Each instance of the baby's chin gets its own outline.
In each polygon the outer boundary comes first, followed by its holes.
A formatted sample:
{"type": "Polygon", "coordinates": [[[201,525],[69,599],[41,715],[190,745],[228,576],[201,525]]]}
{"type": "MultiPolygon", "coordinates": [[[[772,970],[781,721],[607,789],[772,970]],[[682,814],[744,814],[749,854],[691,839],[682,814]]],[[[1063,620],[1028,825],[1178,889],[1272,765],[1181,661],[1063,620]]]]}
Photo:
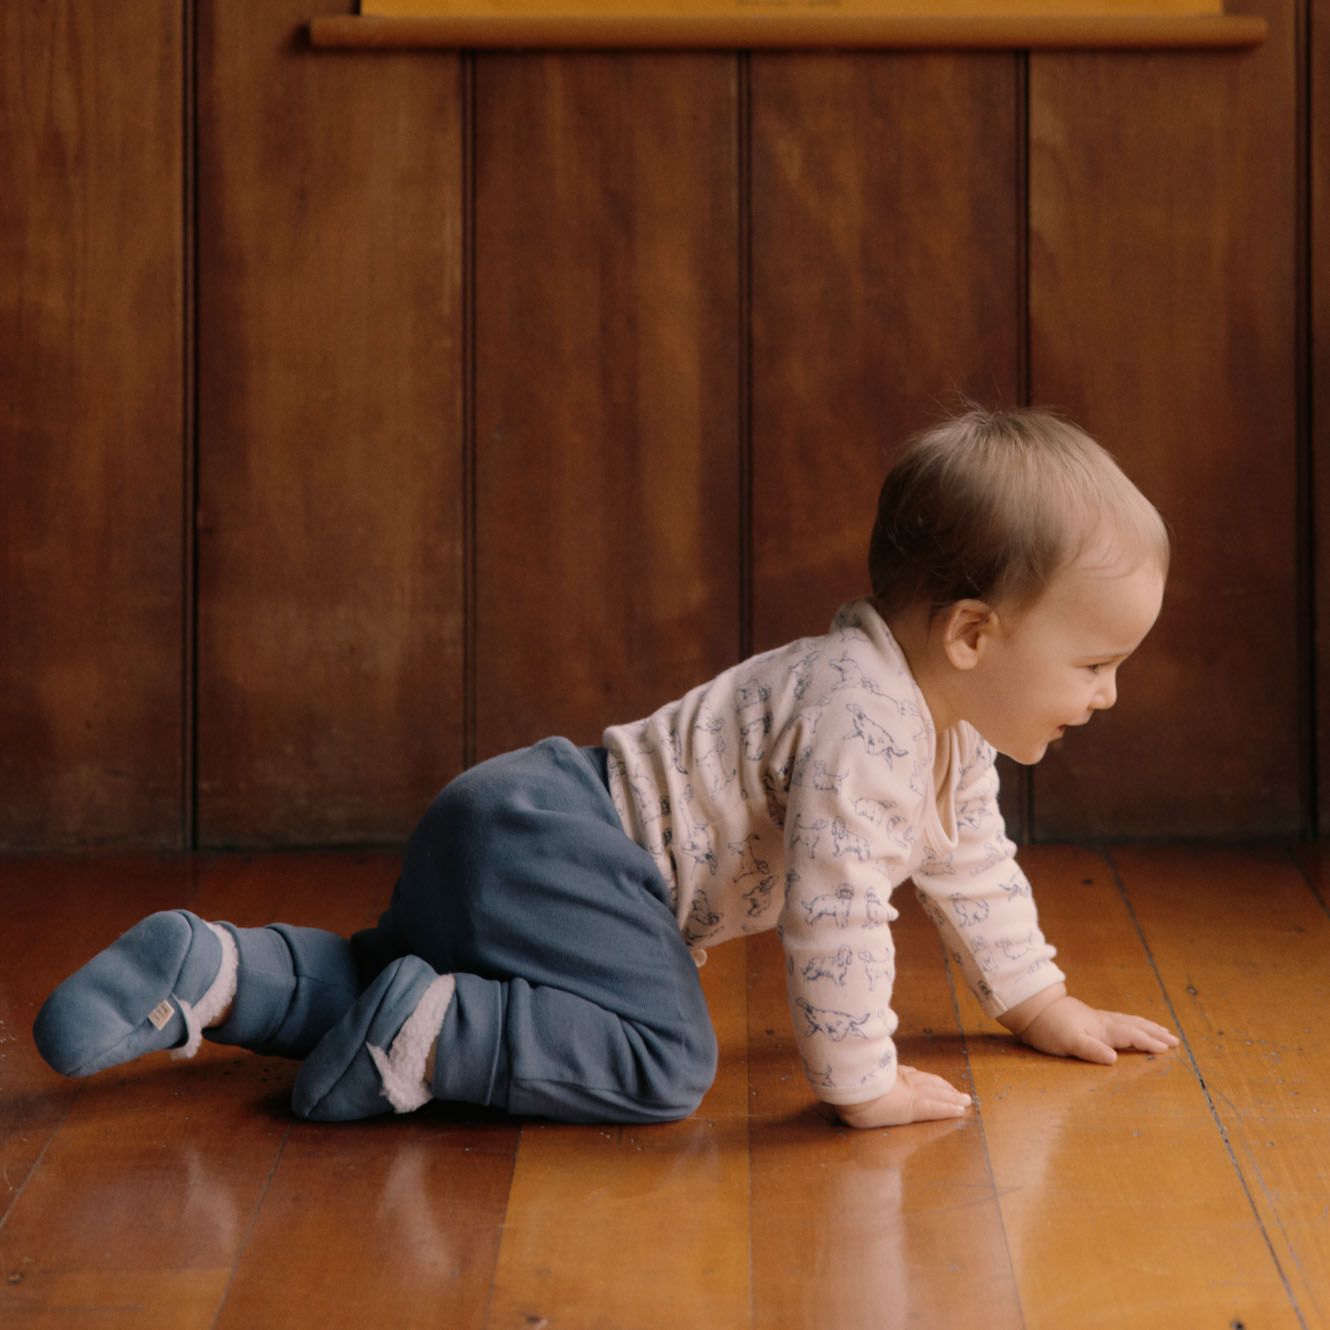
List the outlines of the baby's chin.
{"type": "Polygon", "coordinates": [[[1019,751],[1014,751],[994,745],[996,751],[1022,766],[1035,766],[1046,756],[1049,746],[1049,741],[1045,741],[1033,749],[1026,749],[1019,751]]]}

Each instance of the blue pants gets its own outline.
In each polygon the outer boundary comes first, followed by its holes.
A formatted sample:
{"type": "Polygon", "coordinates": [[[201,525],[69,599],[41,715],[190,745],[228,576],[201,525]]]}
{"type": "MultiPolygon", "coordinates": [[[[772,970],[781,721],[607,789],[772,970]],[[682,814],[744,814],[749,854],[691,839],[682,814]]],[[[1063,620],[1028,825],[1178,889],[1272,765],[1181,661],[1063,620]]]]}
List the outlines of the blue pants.
{"type": "Polygon", "coordinates": [[[287,1010],[283,1037],[253,1038],[261,1021],[239,1011],[250,977],[243,944],[236,1016],[215,1034],[224,1041],[301,1056],[388,961],[412,953],[456,979],[456,993],[443,1025],[433,1089],[437,1097],[566,1121],[650,1122],[683,1118],[694,1110],[715,1076],[716,1042],[696,969],[668,903],[667,887],[651,857],[625,834],[607,791],[604,752],[551,739],[480,764],[450,783],[435,800],[411,837],[391,902],[378,924],[346,941],[324,931],[278,926],[280,942],[310,995],[305,1016],[287,1010]]]}

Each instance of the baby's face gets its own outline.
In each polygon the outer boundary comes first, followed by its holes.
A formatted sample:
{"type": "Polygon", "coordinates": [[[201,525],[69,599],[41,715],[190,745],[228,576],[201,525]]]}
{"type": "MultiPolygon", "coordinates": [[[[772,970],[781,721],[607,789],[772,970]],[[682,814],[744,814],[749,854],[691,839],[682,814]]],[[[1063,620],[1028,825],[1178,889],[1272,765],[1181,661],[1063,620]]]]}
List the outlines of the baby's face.
{"type": "Polygon", "coordinates": [[[1119,557],[1104,564],[1085,560],[1062,571],[1035,605],[1005,620],[999,605],[998,624],[973,677],[971,723],[1000,752],[1023,764],[1038,763],[1053,740],[1061,737],[1069,727],[1086,724],[1096,712],[1115,705],[1117,671],[1149,632],[1161,610],[1164,576],[1152,558],[1134,563],[1119,557]]]}

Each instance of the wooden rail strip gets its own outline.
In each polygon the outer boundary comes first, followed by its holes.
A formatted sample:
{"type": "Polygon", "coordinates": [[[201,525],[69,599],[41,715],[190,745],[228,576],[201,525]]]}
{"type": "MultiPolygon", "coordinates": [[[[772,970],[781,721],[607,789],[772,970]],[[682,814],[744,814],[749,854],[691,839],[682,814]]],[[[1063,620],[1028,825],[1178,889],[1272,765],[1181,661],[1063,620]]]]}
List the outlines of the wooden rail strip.
{"type": "Polygon", "coordinates": [[[817,12],[796,14],[591,16],[475,15],[415,17],[361,16],[324,16],[311,19],[308,32],[313,46],[324,49],[714,49],[721,48],[776,49],[852,48],[865,49],[1035,49],[1046,50],[1237,49],[1255,47],[1267,38],[1267,21],[1255,15],[1082,17],[986,17],[861,15],[817,12]]]}

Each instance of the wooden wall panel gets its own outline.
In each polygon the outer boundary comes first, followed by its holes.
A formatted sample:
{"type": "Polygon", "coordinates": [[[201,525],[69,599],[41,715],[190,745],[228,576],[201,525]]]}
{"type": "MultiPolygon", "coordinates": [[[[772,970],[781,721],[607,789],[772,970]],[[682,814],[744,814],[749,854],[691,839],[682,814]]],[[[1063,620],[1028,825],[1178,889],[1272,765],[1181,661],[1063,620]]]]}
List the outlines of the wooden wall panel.
{"type": "Polygon", "coordinates": [[[473,89],[459,55],[311,52],[306,3],[55,0],[0,9],[0,726],[0,848],[181,844],[193,819],[205,844],[398,840],[438,784],[468,760],[560,730],[587,742],[755,649],[823,629],[836,604],[865,587],[864,554],[879,479],[899,439],[970,396],[1058,404],[1116,449],[1174,524],[1179,548],[1163,622],[1123,677],[1123,702],[1034,770],[1036,836],[1285,834],[1330,811],[1330,333],[1327,264],[1330,20],[1327,0],[1242,0],[1270,21],[1270,39],[1251,52],[1029,56],[1029,198],[1024,187],[1025,57],[1013,54],[520,54],[476,57],[473,89]],[[182,518],[198,473],[197,591],[182,518]],[[1308,77],[1310,156],[1299,157],[1299,80],[1308,77]],[[1300,270],[1299,190],[1310,198],[1311,249],[1300,270]],[[1300,379],[1299,302],[1310,315],[1310,374],[1300,379]],[[197,230],[185,188],[192,135],[197,137],[197,230]],[[188,437],[192,345],[197,344],[197,441],[188,437]],[[197,325],[186,279],[197,233],[197,325]]]}
{"type": "Polygon", "coordinates": [[[324,55],[306,49],[306,0],[244,5],[206,0],[199,5],[200,530],[199,535],[199,834],[203,843],[339,842],[399,837],[407,832],[433,792],[461,763],[463,605],[461,80],[458,56],[324,55]]]}
{"type": "Polygon", "coordinates": [[[595,743],[606,725],[642,715],[737,659],[739,644],[738,228],[736,190],[736,61],[729,55],[639,55],[480,56],[476,66],[476,535],[475,714],[477,755],[482,757],[556,733],[595,743]]]}
{"type": "Polygon", "coordinates": [[[182,836],[182,490],[184,277],[181,6],[168,0],[119,7],[83,0],[0,6],[0,532],[0,848],[44,848],[100,844],[173,846],[182,836]]]}
{"type": "Polygon", "coordinates": [[[1018,401],[1021,336],[1019,291],[1017,61],[1013,56],[755,55],[752,65],[753,638],[758,649],[826,628],[837,605],[867,589],[867,546],[882,477],[902,439],[955,408],[962,393],[992,405],[1018,401]]]}
{"type": "MultiPolygon", "coordinates": [[[[967,397],[988,405],[1014,405],[1020,400],[1022,372],[1021,81],[1018,57],[1002,55],[836,55],[755,55],[752,64],[752,635],[756,650],[825,630],[838,604],[868,590],[867,551],[881,481],[904,438],[958,408],[967,397]]],[[[1025,831],[1026,776],[1004,760],[1003,808],[1014,835],[1025,831]]]]}
{"type": "Polygon", "coordinates": [[[1310,811],[1321,835],[1330,835],[1330,94],[1330,0],[1308,0],[1309,19],[1309,170],[1310,241],[1307,267],[1311,344],[1310,367],[1310,494],[1312,571],[1314,580],[1313,624],[1305,645],[1313,654],[1316,727],[1316,806],[1310,811]]]}
{"type": "Polygon", "coordinates": [[[1096,721],[1048,757],[1035,776],[1035,819],[1039,836],[1276,834],[1296,832],[1301,822],[1296,541],[1295,33],[1293,0],[1271,0],[1256,7],[1271,23],[1267,44],[1246,54],[1034,55],[1030,69],[1031,369],[1033,399],[1062,406],[1114,450],[1171,522],[1177,538],[1173,572],[1161,624],[1122,677],[1119,710],[1096,721]]]}

